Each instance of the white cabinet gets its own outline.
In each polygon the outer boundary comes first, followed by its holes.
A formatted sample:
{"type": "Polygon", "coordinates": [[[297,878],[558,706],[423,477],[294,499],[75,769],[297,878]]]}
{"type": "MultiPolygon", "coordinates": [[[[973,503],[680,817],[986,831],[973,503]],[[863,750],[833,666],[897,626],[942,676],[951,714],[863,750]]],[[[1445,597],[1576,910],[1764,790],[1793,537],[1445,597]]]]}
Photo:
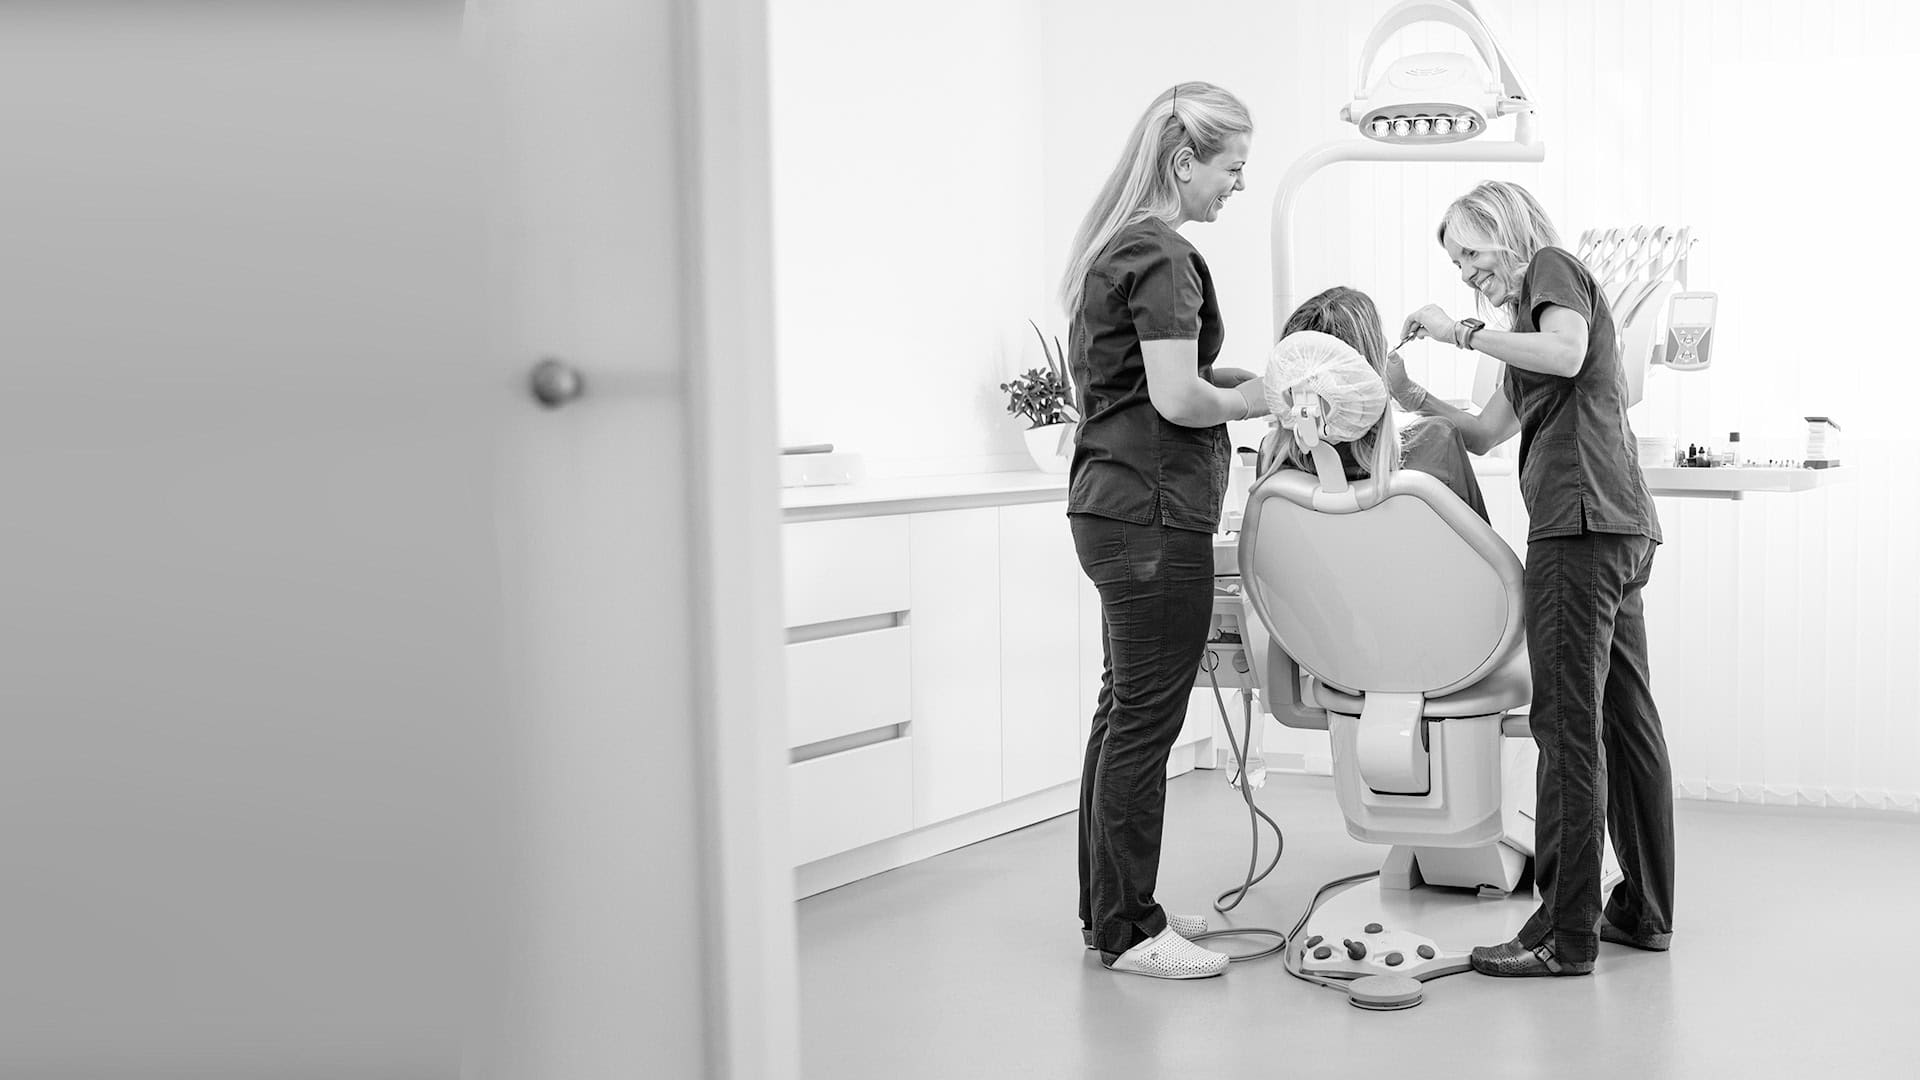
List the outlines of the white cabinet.
{"type": "Polygon", "coordinates": [[[912,649],[908,627],[900,626],[788,644],[786,665],[789,747],[798,748],[905,723],[909,717],[912,649]]]}
{"type": "Polygon", "coordinates": [[[1001,802],[1002,790],[999,507],[987,507],[909,515],[912,649],[911,680],[914,794],[914,827],[921,827],[1001,802]]]}
{"type": "MultiPolygon", "coordinates": [[[[1071,810],[1104,665],[1099,597],[1080,569],[1062,501],[1053,500],[789,522],[783,528],[787,646],[787,694],[794,857],[808,881],[846,880],[1071,810]]],[[[1210,712],[1194,711],[1180,744],[1211,737],[1210,712]]],[[[1172,772],[1191,767],[1190,752],[1170,763],[1172,772]]]]}
{"type": "Polygon", "coordinates": [[[1068,521],[1060,503],[1006,506],[999,509],[1000,705],[1003,798],[1012,799],[1079,778],[1083,750],[1081,695],[1079,584],[1084,578],[1077,561],[1068,521]]]}
{"type": "Polygon", "coordinates": [[[912,738],[877,743],[793,764],[789,769],[792,859],[798,865],[903,833],[913,828],[912,738]]]}
{"type": "Polygon", "coordinates": [[[791,639],[786,648],[788,746],[812,748],[789,768],[789,831],[795,863],[805,863],[896,835],[913,827],[913,755],[911,739],[900,736],[910,719],[912,636],[903,621],[910,606],[909,541],[906,519],[885,517],[790,523],[782,527],[784,615],[791,639]],[[864,744],[845,749],[819,745],[835,740],[864,744]]]}
{"type": "Polygon", "coordinates": [[[786,524],[782,530],[784,625],[791,628],[904,611],[909,607],[910,587],[908,565],[907,519],[896,517],[855,518],[786,524]]]}

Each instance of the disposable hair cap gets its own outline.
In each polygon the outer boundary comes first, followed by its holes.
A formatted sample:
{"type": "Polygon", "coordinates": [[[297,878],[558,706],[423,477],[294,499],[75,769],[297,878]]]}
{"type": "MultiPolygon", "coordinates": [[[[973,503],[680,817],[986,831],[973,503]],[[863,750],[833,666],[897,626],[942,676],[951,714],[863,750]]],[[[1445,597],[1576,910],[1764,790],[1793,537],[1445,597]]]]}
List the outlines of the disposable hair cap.
{"type": "Polygon", "coordinates": [[[1326,401],[1326,413],[1321,422],[1324,438],[1331,443],[1349,443],[1366,434],[1382,416],[1388,396],[1383,380],[1354,347],[1324,332],[1301,330],[1287,335],[1272,349],[1264,378],[1265,397],[1273,415],[1285,419],[1297,394],[1315,393],[1326,401]]]}

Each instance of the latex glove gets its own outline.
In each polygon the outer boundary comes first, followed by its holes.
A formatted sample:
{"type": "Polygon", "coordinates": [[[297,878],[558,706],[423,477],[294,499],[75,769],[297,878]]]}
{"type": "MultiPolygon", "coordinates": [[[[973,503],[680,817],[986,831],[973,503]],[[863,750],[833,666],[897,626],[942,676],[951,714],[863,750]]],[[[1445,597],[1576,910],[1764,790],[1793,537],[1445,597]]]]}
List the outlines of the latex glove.
{"type": "Polygon", "coordinates": [[[1216,387],[1229,389],[1259,377],[1255,373],[1242,369],[1216,366],[1210,369],[1210,383],[1216,387]]]}
{"type": "Polygon", "coordinates": [[[1403,360],[1397,352],[1392,352],[1388,356],[1384,373],[1385,384],[1394,401],[1407,411],[1414,411],[1426,402],[1427,391],[1411,380],[1406,371],[1403,360]]]}
{"type": "Polygon", "coordinates": [[[1408,316],[1403,324],[1400,336],[1404,337],[1419,331],[1421,337],[1429,337],[1453,344],[1456,321],[1437,305],[1429,304],[1408,316]]]}

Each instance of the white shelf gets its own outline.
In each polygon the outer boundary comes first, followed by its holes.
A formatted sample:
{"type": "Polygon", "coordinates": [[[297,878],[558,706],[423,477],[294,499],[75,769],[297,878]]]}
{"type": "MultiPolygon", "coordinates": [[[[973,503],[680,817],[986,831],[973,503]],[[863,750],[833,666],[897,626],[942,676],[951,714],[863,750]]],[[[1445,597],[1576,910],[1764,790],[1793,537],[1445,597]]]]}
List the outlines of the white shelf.
{"type": "Polygon", "coordinates": [[[1650,490],[1655,496],[1741,499],[1747,493],[1762,492],[1789,493],[1810,490],[1846,480],[1850,474],[1844,467],[1826,469],[1733,467],[1698,468],[1678,467],[1644,467],[1643,472],[1650,490]]]}

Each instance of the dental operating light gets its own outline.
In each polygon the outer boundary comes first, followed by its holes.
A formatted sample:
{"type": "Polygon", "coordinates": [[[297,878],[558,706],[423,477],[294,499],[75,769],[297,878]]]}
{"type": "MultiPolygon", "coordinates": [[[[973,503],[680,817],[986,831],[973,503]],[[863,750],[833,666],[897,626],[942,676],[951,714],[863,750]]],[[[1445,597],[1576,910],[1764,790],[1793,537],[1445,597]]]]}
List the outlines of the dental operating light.
{"type": "Polygon", "coordinates": [[[1366,136],[1389,143],[1426,144],[1457,142],[1485,133],[1492,118],[1532,111],[1524,89],[1480,17],[1453,0],[1408,0],[1389,11],[1371,33],[1361,54],[1355,99],[1341,109],[1341,118],[1356,125],[1366,136]],[[1457,27],[1471,39],[1479,58],[1448,52],[1425,52],[1392,60],[1371,85],[1367,83],[1381,49],[1398,30],[1419,22],[1438,22],[1457,27]]]}
{"type": "Polygon", "coordinates": [[[1547,148],[1537,136],[1535,104],[1474,0],[1408,0],[1392,7],[1371,31],[1359,56],[1354,98],[1339,109],[1341,120],[1354,124],[1361,137],[1336,140],[1314,148],[1295,161],[1282,178],[1275,196],[1272,226],[1274,340],[1278,340],[1295,303],[1292,276],[1292,221],[1294,204],[1302,187],[1319,170],[1337,162],[1542,162],[1547,148]],[[1378,64],[1380,50],[1402,29],[1429,21],[1461,29],[1472,44],[1472,55],[1428,51],[1378,64]],[[1487,137],[1497,121],[1513,116],[1511,141],[1487,137]]]}

